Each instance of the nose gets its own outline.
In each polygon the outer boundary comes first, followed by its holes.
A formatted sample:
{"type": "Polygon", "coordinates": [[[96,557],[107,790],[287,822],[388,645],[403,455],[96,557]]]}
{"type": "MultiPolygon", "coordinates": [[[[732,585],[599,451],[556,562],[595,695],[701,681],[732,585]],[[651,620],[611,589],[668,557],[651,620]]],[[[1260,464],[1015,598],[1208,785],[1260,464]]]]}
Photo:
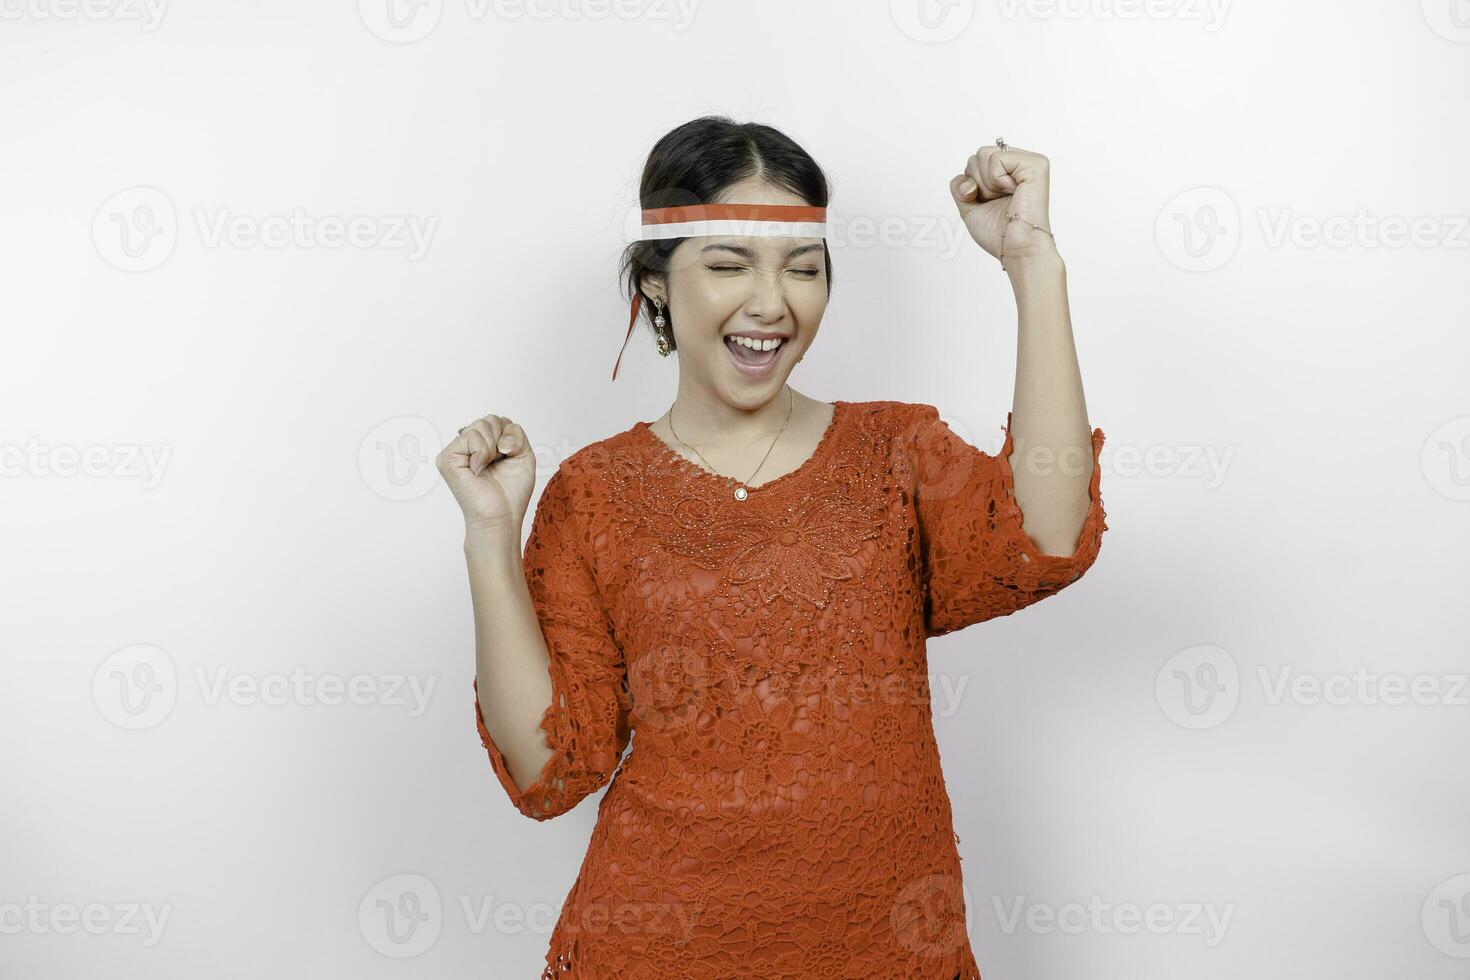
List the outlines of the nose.
{"type": "Polygon", "coordinates": [[[743,308],[749,315],[768,321],[779,320],[785,314],[786,306],[781,274],[777,273],[773,275],[761,271],[751,278],[753,289],[743,308]]]}

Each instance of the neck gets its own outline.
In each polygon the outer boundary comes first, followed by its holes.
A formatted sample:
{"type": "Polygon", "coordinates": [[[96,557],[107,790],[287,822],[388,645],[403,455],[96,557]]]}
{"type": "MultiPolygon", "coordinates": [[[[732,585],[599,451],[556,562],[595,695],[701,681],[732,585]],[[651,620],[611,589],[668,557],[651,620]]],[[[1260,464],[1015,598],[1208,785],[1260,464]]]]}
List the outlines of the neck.
{"type": "Polygon", "coordinates": [[[799,414],[802,400],[789,385],[784,385],[770,398],[761,404],[749,407],[734,405],[707,392],[687,390],[682,386],[665,420],[672,422],[671,431],[683,442],[699,447],[715,444],[740,445],[762,437],[769,438],[787,424],[788,408],[793,423],[799,414]]]}

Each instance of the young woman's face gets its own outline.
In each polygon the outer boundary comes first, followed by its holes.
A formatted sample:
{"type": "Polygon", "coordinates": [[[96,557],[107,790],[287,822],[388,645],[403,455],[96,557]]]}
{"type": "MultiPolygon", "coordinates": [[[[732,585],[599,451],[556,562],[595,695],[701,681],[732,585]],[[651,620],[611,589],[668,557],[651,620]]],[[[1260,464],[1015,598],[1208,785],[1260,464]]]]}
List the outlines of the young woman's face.
{"type": "MultiPolygon", "coordinates": [[[[674,252],[667,279],[666,312],[676,340],[681,374],[732,404],[753,408],[779,393],[798,360],[815,339],[827,302],[824,241],[819,238],[721,236],[687,238],[674,252]],[[743,336],[755,341],[754,347],[734,338],[743,336]]],[[[752,180],[733,185],[717,202],[807,206],[808,202],[780,188],[752,180]]]]}

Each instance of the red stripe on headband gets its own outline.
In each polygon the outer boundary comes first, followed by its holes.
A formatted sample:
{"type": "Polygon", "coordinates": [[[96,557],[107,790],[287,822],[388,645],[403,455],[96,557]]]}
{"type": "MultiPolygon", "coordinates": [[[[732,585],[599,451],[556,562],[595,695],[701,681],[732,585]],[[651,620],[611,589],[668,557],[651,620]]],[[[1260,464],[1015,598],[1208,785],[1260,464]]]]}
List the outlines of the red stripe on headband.
{"type": "Polygon", "coordinates": [[[703,220],[734,220],[800,222],[825,222],[827,208],[806,206],[743,204],[701,204],[642,210],[642,225],[670,224],[703,220]]]}

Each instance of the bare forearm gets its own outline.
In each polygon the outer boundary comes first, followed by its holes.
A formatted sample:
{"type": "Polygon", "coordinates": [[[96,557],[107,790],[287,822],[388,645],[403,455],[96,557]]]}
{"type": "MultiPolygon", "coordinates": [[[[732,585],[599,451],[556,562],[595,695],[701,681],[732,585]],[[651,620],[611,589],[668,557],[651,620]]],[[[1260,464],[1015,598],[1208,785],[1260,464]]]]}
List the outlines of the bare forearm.
{"type": "Polygon", "coordinates": [[[1065,266],[1054,246],[1023,256],[1007,257],[1006,268],[1016,297],[1018,315],[1017,370],[1012,412],[1012,464],[1017,502],[1023,511],[1025,532],[1044,554],[1072,555],[1088,509],[1092,459],[1092,438],[1070,318],[1065,266]]]}
{"type": "Polygon", "coordinates": [[[552,699],[547,646],[526,584],[518,537],[486,536],[467,530],[464,544],[474,616],[477,684],[482,719],[518,786],[524,788],[535,780],[552,754],[538,725],[552,699]]]}

